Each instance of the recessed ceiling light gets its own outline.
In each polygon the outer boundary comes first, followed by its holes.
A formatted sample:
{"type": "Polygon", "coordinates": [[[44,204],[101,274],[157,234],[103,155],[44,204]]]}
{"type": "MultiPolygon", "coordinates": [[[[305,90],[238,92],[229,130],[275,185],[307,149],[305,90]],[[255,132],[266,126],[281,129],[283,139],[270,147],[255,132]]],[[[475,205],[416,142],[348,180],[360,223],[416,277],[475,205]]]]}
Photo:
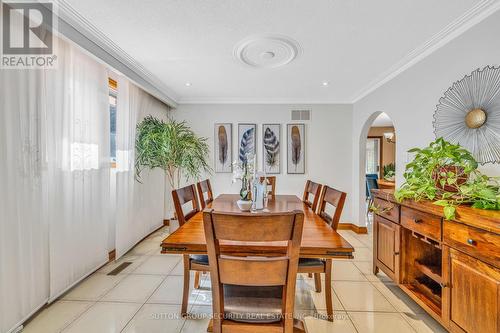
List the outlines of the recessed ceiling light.
{"type": "Polygon", "coordinates": [[[187,82],[186,81],[185,86],[189,87],[193,85],[192,84],[191,82],[187,82]]]}
{"type": "Polygon", "coordinates": [[[327,81],[323,81],[322,84],[322,86],[326,86],[325,87],[329,85],[329,82],[327,81]]]}

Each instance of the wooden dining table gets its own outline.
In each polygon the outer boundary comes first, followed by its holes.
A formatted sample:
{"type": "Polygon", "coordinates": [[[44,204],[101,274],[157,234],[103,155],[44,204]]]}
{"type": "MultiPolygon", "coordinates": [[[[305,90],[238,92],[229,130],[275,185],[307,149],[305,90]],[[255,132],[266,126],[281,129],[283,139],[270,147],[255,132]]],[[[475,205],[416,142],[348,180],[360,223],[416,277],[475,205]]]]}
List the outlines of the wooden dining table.
{"type": "MultiPolygon", "coordinates": [[[[266,209],[253,212],[257,214],[276,213],[298,210],[304,212],[304,225],[300,253],[300,257],[309,258],[353,259],[354,248],[338,232],[334,230],[318,215],[295,195],[276,195],[270,197],[266,209]]],[[[204,231],[203,220],[203,212],[199,212],[162,241],[161,247],[164,254],[207,254],[207,248],[204,231]]],[[[243,248],[240,242],[225,241],[221,244],[221,251],[233,255],[281,255],[286,249],[285,244],[278,242],[265,245],[258,243],[245,243],[243,248]]],[[[210,208],[217,212],[239,213],[241,212],[236,203],[240,195],[230,194],[222,194],[213,201],[210,208]]]]}

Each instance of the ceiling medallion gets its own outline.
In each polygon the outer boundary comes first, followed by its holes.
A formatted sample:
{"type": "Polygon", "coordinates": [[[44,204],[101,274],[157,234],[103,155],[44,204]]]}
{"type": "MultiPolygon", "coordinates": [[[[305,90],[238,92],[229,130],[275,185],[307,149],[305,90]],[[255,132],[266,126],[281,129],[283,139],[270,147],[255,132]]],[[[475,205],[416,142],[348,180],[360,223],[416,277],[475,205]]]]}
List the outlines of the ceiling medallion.
{"type": "Polygon", "coordinates": [[[263,34],[261,35],[255,35],[244,39],[237,44],[234,49],[234,55],[239,61],[248,66],[256,68],[274,68],[283,66],[294,60],[301,53],[300,45],[294,40],[286,36],[270,34],[263,34]]]}
{"type": "Polygon", "coordinates": [[[469,150],[480,164],[491,163],[500,163],[500,67],[487,66],[482,69],[478,69],[456,82],[448,89],[440,100],[434,115],[434,123],[435,135],[453,143],[457,143],[469,150]]]}

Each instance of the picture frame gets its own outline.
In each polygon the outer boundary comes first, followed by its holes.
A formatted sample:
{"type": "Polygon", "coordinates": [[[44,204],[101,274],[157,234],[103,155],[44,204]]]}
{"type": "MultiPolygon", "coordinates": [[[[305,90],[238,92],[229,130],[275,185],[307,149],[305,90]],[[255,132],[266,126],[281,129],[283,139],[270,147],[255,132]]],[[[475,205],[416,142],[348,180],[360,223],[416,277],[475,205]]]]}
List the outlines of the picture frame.
{"type": "Polygon", "coordinates": [[[306,136],[304,123],[294,123],[292,124],[287,124],[287,174],[305,174],[306,162],[306,145],[305,136],[306,136]]]}
{"type": "Polygon", "coordinates": [[[238,161],[241,162],[245,161],[247,154],[253,154],[256,159],[257,135],[257,125],[250,123],[239,123],[238,126],[237,149],[238,161]]]}
{"type": "Polygon", "coordinates": [[[281,152],[282,148],[281,135],[281,124],[262,124],[262,144],[263,166],[263,171],[267,174],[281,174],[281,152]]]}
{"type": "Polygon", "coordinates": [[[214,123],[214,171],[217,173],[233,173],[232,160],[233,153],[232,130],[232,123],[214,123]]]}

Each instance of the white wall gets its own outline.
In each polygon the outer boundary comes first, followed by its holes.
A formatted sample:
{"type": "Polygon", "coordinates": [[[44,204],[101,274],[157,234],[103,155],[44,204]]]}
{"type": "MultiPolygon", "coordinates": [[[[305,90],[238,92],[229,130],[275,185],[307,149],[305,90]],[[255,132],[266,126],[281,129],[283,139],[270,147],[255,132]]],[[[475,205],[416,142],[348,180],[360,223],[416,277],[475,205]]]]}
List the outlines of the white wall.
{"type": "MultiPolygon", "coordinates": [[[[397,151],[396,155],[397,175],[397,183],[401,184],[403,171],[408,158],[407,150],[413,147],[420,147],[425,146],[435,138],[432,125],[433,115],[440,98],[451,85],[476,69],[489,65],[500,65],[500,44],[498,40],[498,33],[500,29],[500,12],[497,12],[459,37],[444,46],[420,62],[359,101],[354,105],[353,126],[353,181],[354,207],[353,216],[355,223],[364,224],[364,206],[359,203],[363,203],[364,193],[364,139],[376,112],[386,112],[394,122],[397,138],[397,151]]],[[[489,164],[481,169],[489,175],[500,175],[500,165],[489,164]]]]}
{"type": "MultiPolygon", "coordinates": [[[[213,168],[214,123],[233,123],[233,161],[237,156],[237,123],[257,123],[257,162],[262,171],[262,123],[282,123],[281,134],[281,142],[286,143],[286,124],[291,122],[291,109],[312,109],[312,120],[306,122],[306,175],[286,175],[286,152],[282,150],[282,167],[281,174],[277,176],[277,194],[295,194],[301,197],[304,189],[305,181],[309,179],[332,186],[348,193],[347,202],[343,212],[341,222],[351,222],[351,205],[352,153],[351,149],[352,131],[352,106],[348,105],[259,105],[255,104],[247,105],[210,104],[210,105],[185,104],[180,106],[172,113],[177,120],[185,120],[197,134],[207,138],[211,148],[210,159],[213,168]]],[[[232,174],[215,173],[210,177],[215,195],[222,193],[239,193],[239,183],[231,184],[232,174]]]]}

